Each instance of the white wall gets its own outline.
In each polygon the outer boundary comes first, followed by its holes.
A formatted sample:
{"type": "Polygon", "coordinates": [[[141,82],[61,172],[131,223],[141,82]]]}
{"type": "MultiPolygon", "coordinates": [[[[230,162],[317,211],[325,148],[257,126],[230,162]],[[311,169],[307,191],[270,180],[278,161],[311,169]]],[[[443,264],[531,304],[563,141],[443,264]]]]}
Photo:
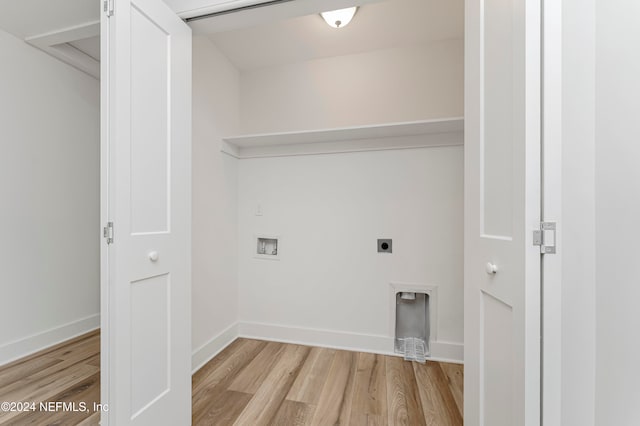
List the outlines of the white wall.
{"type": "Polygon", "coordinates": [[[31,47],[5,32],[0,31],[0,51],[3,55],[0,70],[0,141],[2,153],[0,157],[0,236],[1,290],[0,309],[0,364],[99,326],[99,251],[100,235],[99,210],[99,82],[94,79],[31,47]]]}
{"type": "Polygon", "coordinates": [[[595,409],[596,425],[632,426],[640,424],[640,388],[637,381],[640,374],[640,312],[638,307],[640,299],[640,224],[640,119],[640,51],[637,44],[640,39],[640,2],[632,0],[596,0],[596,112],[595,129],[596,135],[595,156],[596,224],[596,404],[595,409]]]}
{"type": "MultiPolygon", "coordinates": [[[[390,326],[390,282],[418,283],[438,286],[438,341],[455,343],[451,349],[461,355],[463,336],[462,272],[463,162],[463,147],[405,150],[241,160],[239,164],[239,244],[240,320],[251,324],[241,329],[246,334],[264,334],[283,339],[331,345],[343,345],[366,350],[393,350],[390,326]],[[253,259],[256,247],[254,235],[262,233],[281,235],[281,261],[253,259]],[[376,253],[376,238],[393,238],[393,254],[376,253]],[[263,216],[255,216],[258,204],[262,208],[263,216]]],[[[452,357],[446,353],[434,351],[434,356],[452,357]]]]}
{"type": "Polygon", "coordinates": [[[245,133],[264,133],[284,131],[303,130],[459,116],[463,115],[463,40],[446,40],[427,44],[321,59],[269,68],[241,72],[241,130],[245,133]]]}
{"type": "Polygon", "coordinates": [[[193,196],[193,220],[192,253],[193,257],[192,284],[192,341],[194,353],[193,368],[197,367],[227,343],[236,330],[227,330],[237,322],[238,309],[237,272],[237,160],[220,152],[220,137],[238,132],[239,75],[236,70],[208,39],[194,36],[193,45],[193,196]]]}
{"type": "Polygon", "coordinates": [[[451,40],[422,45],[318,60],[266,69],[237,72],[209,40],[196,36],[194,40],[194,129],[193,364],[196,368],[238,332],[242,335],[340,345],[344,337],[356,349],[392,351],[389,282],[404,282],[439,286],[438,338],[441,357],[462,359],[463,322],[462,287],[462,147],[244,160],[239,161],[220,154],[220,137],[242,133],[284,131],[457,116],[463,114],[463,53],[461,40],[451,40]],[[255,232],[282,234],[282,261],[274,262],[252,258],[255,232]],[[394,237],[395,253],[390,256],[375,253],[376,238],[394,237]],[[257,203],[262,205],[264,216],[254,216],[257,203]],[[321,341],[311,339],[320,330],[321,341]],[[339,239],[340,246],[328,250],[339,239]]]}

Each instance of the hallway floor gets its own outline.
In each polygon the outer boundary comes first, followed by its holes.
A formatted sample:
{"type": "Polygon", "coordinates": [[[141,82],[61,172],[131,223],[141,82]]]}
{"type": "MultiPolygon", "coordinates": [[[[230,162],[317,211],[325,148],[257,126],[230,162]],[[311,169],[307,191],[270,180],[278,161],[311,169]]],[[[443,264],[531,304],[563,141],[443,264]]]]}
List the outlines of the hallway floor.
{"type": "Polygon", "coordinates": [[[94,412],[92,404],[100,402],[100,332],[96,330],[17,361],[0,368],[0,402],[6,401],[35,404],[29,407],[29,411],[10,411],[0,410],[0,425],[97,425],[99,421],[99,412],[94,412]],[[76,411],[67,410],[54,406],[44,406],[50,408],[48,412],[40,410],[40,402],[54,402],[75,403],[76,411]],[[81,402],[86,403],[86,411],[82,409],[81,402]]]}

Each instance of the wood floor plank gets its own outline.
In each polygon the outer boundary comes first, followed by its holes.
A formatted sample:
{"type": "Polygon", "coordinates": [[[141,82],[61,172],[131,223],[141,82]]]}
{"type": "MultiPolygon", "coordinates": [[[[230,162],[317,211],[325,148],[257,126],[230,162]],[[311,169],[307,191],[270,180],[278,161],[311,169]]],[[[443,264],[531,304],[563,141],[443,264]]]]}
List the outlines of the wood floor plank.
{"type": "Polygon", "coordinates": [[[328,348],[313,347],[300,372],[286,398],[288,400],[306,403],[315,405],[318,401],[336,351],[328,348]]]}
{"type": "Polygon", "coordinates": [[[39,410],[21,414],[12,419],[13,423],[26,426],[27,425],[75,425],[92,416],[95,412],[93,408],[95,403],[99,403],[100,399],[100,373],[96,373],[85,380],[69,388],[58,394],[48,398],[46,402],[52,402],[75,403],[73,410],[57,409],[48,412],[39,410]],[[84,403],[87,411],[81,411],[82,406],[79,403],[84,403]]]}
{"type": "Polygon", "coordinates": [[[402,369],[402,359],[390,357],[386,359],[387,399],[388,413],[388,425],[409,425],[409,417],[406,405],[402,369]]]}
{"type": "Polygon", "coordinates": [[[82,340],[74,342],[66,346],[59,347],[58,349],[49,352],[45,355],[50,358],[60,359],[63,362],[59,365],[71,365],[85,360],[100,353],[100,340],[98,335],[95,335],[82,340]]]}
{"type": "Polygon", "coordinates": [[[336,351],[331,367],[321,393],[315,413],[311,423],[313,425],[348,425],[349,420],[351,413],[351,409],[357,362],[357,353],[346,351],[336,351]]]}
{"type": "Polygon", "coordinates": [[[28,364],[17,366],[13,368],[4,369],[4,370],[0,372],[0,392],[11,384],[23,379],[62,362],[60,359],[50,358],[46,356],[42,356],[42,357],[31,360],[28,364]]]}
{"type": "Polygon", "coordinates": [[[250,425],[254,426],[267,425],[273,419],[285,397],[289,391],[310,351],[309,347],[297,345],[286,345],[280,356],[279,361],[275,364],[254,396],[235,423],[237,425],[250,425]]]}
{"type": "Polygon", "coordinates": [[[216,357],[195,374],[199,377],[193,380],[192,391],[194,396],[199,394],[215,386],[221,382],[228,381],[227,386],[244,367],[266,346],[267,342],[263,342],[255,340],[242,340],[227,357],[216,357]]]}
{"type": "Polygon", "coordinates": [[[197,386],[193,386],[192,393],[192,419],[193,423],[199,423],[203,416],[207,416],[210,406],[215,405],[216,398],[226,390],[242,369],[246,367],[255,356],[266,346],[266,342],[251,340],[244,340],[236,348],[232,356],[228,357],[221,362],[213,362],[215,368],[207,368],[208,374],[200,380],[197,386]]]}
{"type": "Polygon", "coordinates": [[[7,370],[13,370],[20,367],[23,367],[33,360],[37,360],[48,355],[53,352],[61,348],[65,348],[77,344],[77,343],[90,341],[97,338],[99,342],[100,334],[100,330],[96,329],[84,334],[65,341],[52,346],[4,365],[0,367],[0,375],[7,370]]]}
{"type": "Polygon", "coordinates": [[[251,394],[255,394],[269,373],[273,366],[278,360],[280,354],[285,346],[277,342],[269,342],[261,351],[237,376],[227,389],[251,394]]]}
{"type": "Polygon", "coordinates": [[[349,422],[349,426],[388,426],[388,418],[379,415],[369,414],[352,414],[349,422]]]}
{"type": "Polygon", "coordinates": [[[33,355],[4,366],[0,370],[0,395],[7,391],[13,383],[19,379],[24,385],[25,380],[36,381],[45,378],[49,375],[99,354],[100,350],[100,346],[99,333],[91,332],[77,338],[70,340],[68,345],[57,345],[52,348],[39,352],[40,356],[33,355]]]}
{"type": "Polygon", "coordinates": [[[405,393],[405,399],[407,403],[410,424],[415,426],[420,425],[427,425],[423,414],[421,399],[419,395],[419,386],[414,372],[413,365],[420,363],[405,361],[403,360],[402,367],[403,365],[405,393]]]}
{"type": "MultiPolygon", "coordinates": [[[[225,348],[212,359],[199,369],[192,377],[192,384],[194,391],[199,389],[201,383],[211,372],[215,370],[225,361],[230,357],[234,356],[236,352],[242,349],[251,340],[239,338],[235,340],[225,348]]],[[[256,340],[252,340],[255,345],[256,340]]]]}
{"type": "MultiPolygon", "coordinates": [[[[40,381],[24,380],[25,384],[21,386],[21,381],[13,383],[7,393],[3,389],[3,394],[0,398],[3,401],[32,401],[38,403],[49,399],[60,392],[60,389],[65,389],[76,385],[99,371],[96,367],[81,364],[73,367],[62,370],[48,376],[40,381]]],[[[0,424],[20,414],[16,412],[0,412],[0,424]]]]}
{"type": "Polygon", "coordinates": [[[78,424],[77,426],[99,426],[100,422],[100,412],[96,412],[86,419],[78,424]]]}
{"type": "Polygon", "coordinates": [[[353,405],[351,416],[350,424],[385,424],[387,420],[387,414],[386,357],[382,355],[371,354],[367,353],[360,353],[358,356],[358,361],[355,381],[353,405]]]}
{"type": "Polygon", "coordinates": [[[418,391],[422,402],[423,414],[427,425],[432,426],[458,426],[463,424],[461,413],[449,388],[447,379],[439,364],[434,362],[428,362],[425,364],[414,363],[413,367],[417,381],[419,384],[418,391]]]}
{"type": "Polygon", "coordinates": [[[34,371],[25,371],[21,370],[23,374],[23,378],[8,385],[0,388],[0,397],[5,398],[2,400],[13,400],[8,398],[13,395],[20,389],[30,389],[34,387],[43,387],[43,384],[49,384],[60,376],[60,371],[65,371],[70,368],[74,369],[76,365],[82,365],[90,368],[94,372],[99,370],[99,367],[92,366],[82,363],[86,360],[99,353],[99,346],[96,347],[93,342],[88,342],[85,346],[74,344],[67,350],[64,351],[60,350],[58,354],[60,361],[45,368],[34,371]]]}
{"type": "MultiPolygon", "coordinates": [[[[91,338],[84,341],[75,342],[67,348],[60,348],[55,351],[48,352],[46,358],[53,357],[59,361],[44,368],[39,368],[35,370],[30,370],[26,365],[19,369],[23,376],[21,380],[2,387],[0,391],[0,396],[6,397],[7,393],[11,392],[16,388],[23,388],[30,384],[49,381],[49,377],[78,364],[84,364],[84,362],[98,354],[100,350],[99,343],[96,339],[91,338]]],[[[94,367],[95,370],[100,367],[94,367]]]]}
{"type": "Polygon", "coordinates": [[[284,400],[280,406],[274,418],[270,424],[274,426],[301,426],[309,424],[314,413],[315,407],[314,405],[296,401],[284,400]]]}
{"type": "Polygon", "coordinates": [[[96,367],[100,367],[101,365],[101,355],[102,354],[98,353],[93,356],[83,361],[85,363],[96,367]]]}
{"type": "Polygon", "coordinates": [[[418,395],[418,387],[411,362],[405,361],[401,358],[388,356],[386,360],[387,390],[388,412],[388,425],[426,425],[423,413],[421,401],[418,395]]]}
{"type": "Polygon", "coordinates": [[[239,416],[254,395],[241,392],[227,390],[220,393],[213,404],[208,405],[206,412],[198,417],[197,421],[193,422],[193,426],[212,426],[210,425],[222,426],[233,425],[239,416]]]}
{"type": "Polygon", "coordinates": [[[19,381],[13,383],[9,386],[4,388],[0,391],[0,400],[5,401],[43,401],[56,394],[67,386],[72,386],[94,374],[100,370],[96,367],[83,364],[79,364],[55,372],[35,381],[32,377],[27,377],[19,381]]]}
{"type": "MultiPolygon", "coordinates": [[[[196,373],[192,381],[192,423],[201,426],[238,424],[243,426],[278,425],[417,425],[462,426],[463,384],[463,366],[436,362],[424,364],[411,363],[395,357],[246,339],[237,339],[196,373]]],[[[30,356],[0,369],[0,400],[27,401],[82,401],[90,405],[90,412],[76,413],[57,411],[46,413],[0,413],[0,424],[33,425],[98,425],[101,413],[92,411],[92,403],[99,401],[99,333],[93,333],[87,337],[72,340],[69,345],[58,345],[53,349],[42,351],[39,357],[30,356]]]]}
{"type": "Polygon", "coordinates": [[[448,380],[449,387],[456,403],[458,410],[462,415],[463,412],[463,404],[464,382],[464,369],[462,364],[445,363],[441,362],[440,365],[448,380]]]}

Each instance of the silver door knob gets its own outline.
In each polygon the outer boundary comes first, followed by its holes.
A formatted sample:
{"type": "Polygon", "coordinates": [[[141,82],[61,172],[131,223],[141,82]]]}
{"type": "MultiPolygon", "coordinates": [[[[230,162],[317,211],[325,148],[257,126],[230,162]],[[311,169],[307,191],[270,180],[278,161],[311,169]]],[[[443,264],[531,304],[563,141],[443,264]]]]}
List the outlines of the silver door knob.
{"type": "Polygon", "coordinates": [[[497,273],[498,269],[497,265],[496,265],[489,262],[487,264],[486,262],[485,269],[486,273],[490,275],[495,274],[497,273]]]}
{"type": "Polygon", "coordinates": [[[150,261],[155,262],[158,260],[159,256],[158,252],[156,251],[152,251],[148,253],[148,257],[150,261]]]}

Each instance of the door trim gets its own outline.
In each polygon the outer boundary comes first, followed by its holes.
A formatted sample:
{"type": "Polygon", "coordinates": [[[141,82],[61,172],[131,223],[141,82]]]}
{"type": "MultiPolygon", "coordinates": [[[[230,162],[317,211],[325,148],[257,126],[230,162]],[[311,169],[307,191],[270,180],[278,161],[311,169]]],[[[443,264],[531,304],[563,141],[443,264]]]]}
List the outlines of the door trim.
{"type": "MultiPolygon", "coordinates": [[[[108,372],[110,372],[109,339],[109,282],[110,278],[109,271],[109,246],[104,238],[100,235],[100,340],[100,403],[104,408],[100,415],[100,424],[109,425],[109,416],[108,407],[111,400],[109,392],[110,378],[108,372]]],[[[110,187],[109,183],[110,173],[110,114],[102,114],[100,126],[100,226],[97,232],[101,232],[103,226],[107,224],[112,216],[110,210],[110,187]]],[[[101,48],[100,79],[108,82],[109,76],[108,64],[110,63],[109,23],[108,19],[100,19],[100,42],[101,48]]],[[[108,101],[110,88],[101,81],[100,88],[100,99],[101,111],[109,111],[108,101]]]]}

